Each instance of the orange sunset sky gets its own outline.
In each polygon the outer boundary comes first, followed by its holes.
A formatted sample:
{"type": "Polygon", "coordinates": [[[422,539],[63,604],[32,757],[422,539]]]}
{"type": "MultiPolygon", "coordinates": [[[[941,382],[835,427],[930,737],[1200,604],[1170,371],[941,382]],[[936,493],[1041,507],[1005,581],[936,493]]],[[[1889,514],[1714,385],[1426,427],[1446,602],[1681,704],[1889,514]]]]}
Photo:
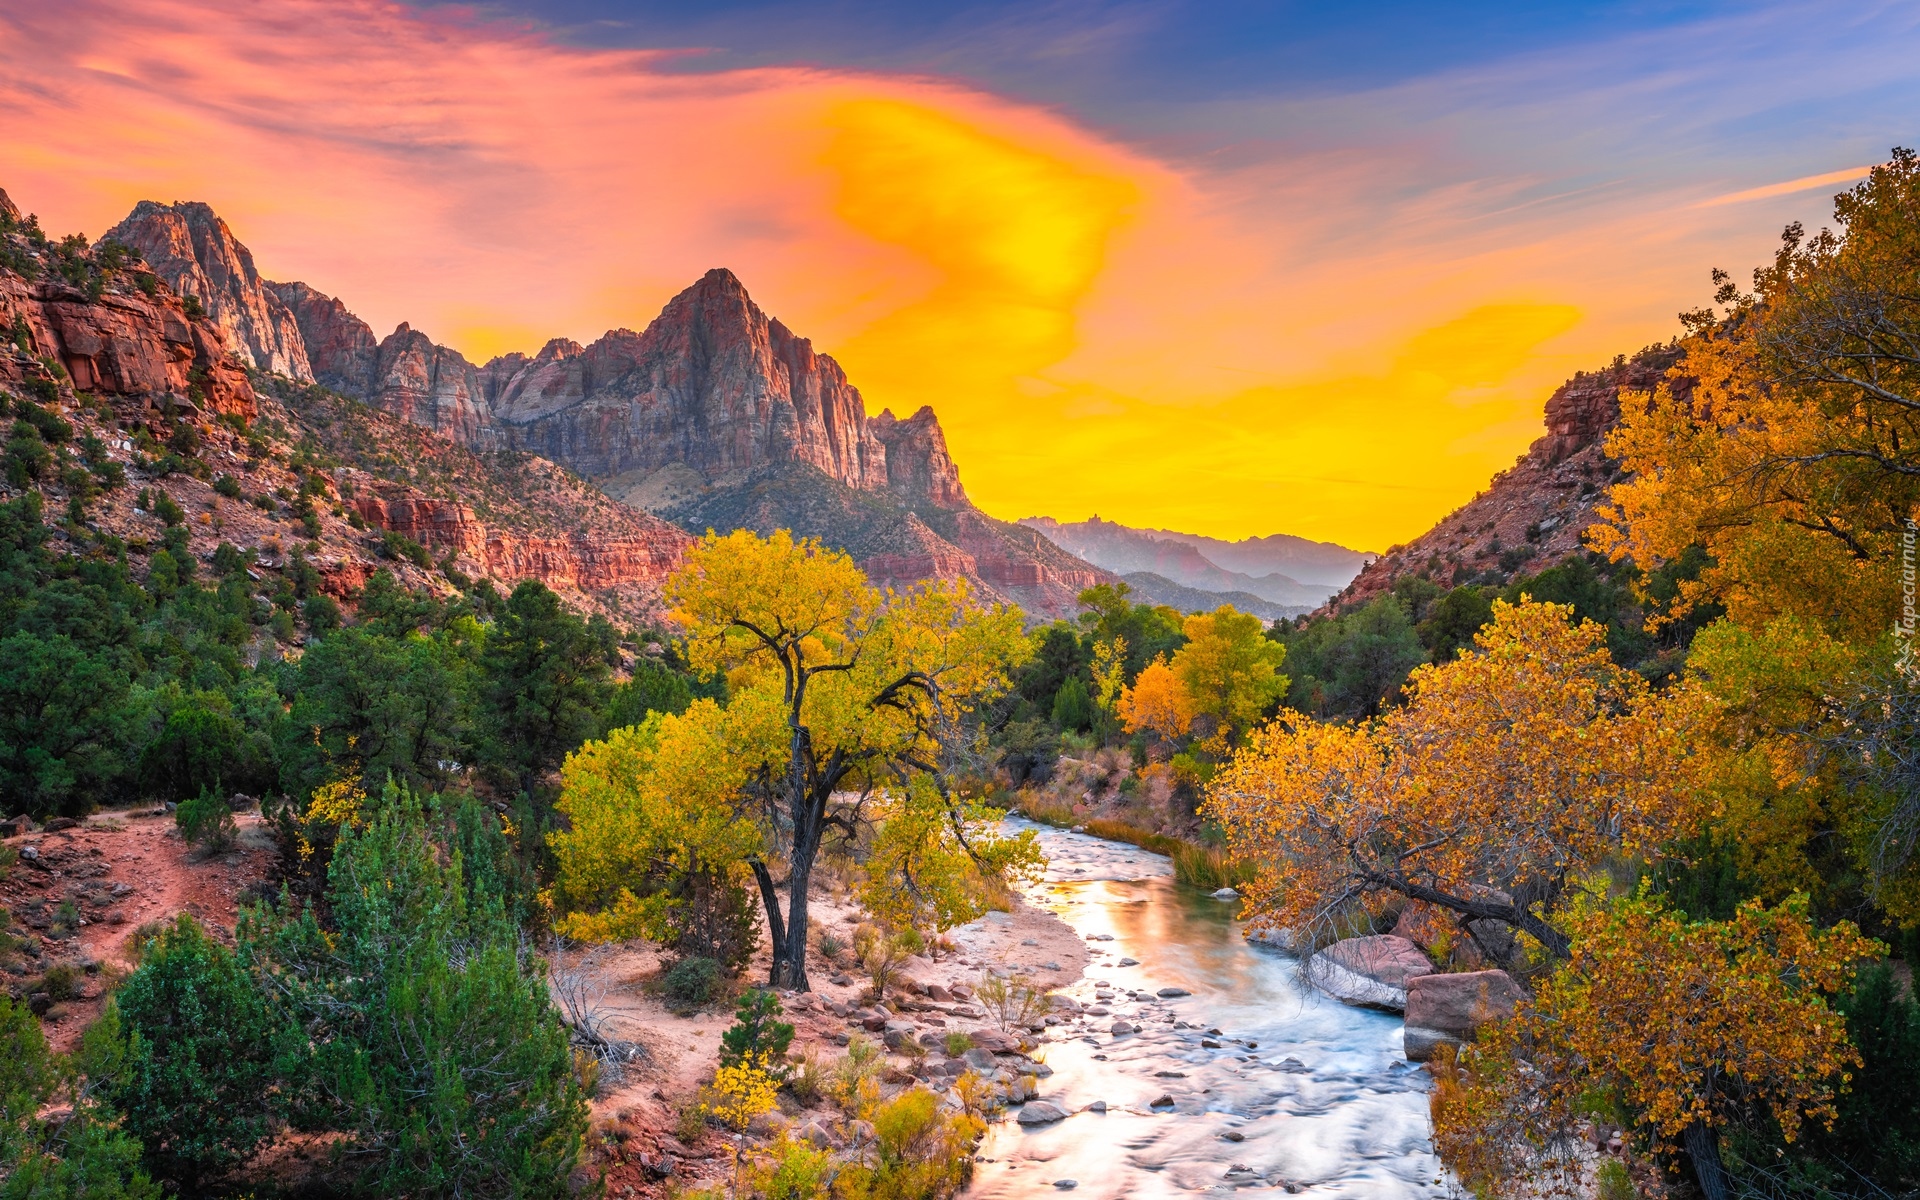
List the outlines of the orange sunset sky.
{"type": "Polygon", "coordinates": [[[1707,301],[1711,266],[1744,271],[1767,256],[1786,220],[1821,221],[1833,192],[1905,139],[1917,50],[1912,7],[1890,6],[1810,34],[1811,8],[1699,9],[1601,34],[1551,30],[1484,52],[1404,53],[1380,70],[1294,70],[1279,39],[1270,80],[1252,67],[1215,88],[1203,53],[1134,87],[1068,88],[1100,55],[1150,54],[1153,30],[1065,44],[1057,69],[997,70],[991,47],[934,52],[925,43],[842,56],[817,49],[688,63],[727,26],[661,32],[631,21],[604,38],[526,10],[422,8],[357,0],[0,0],[0,184],[53,233],[102,233],[141,198],[210,202],[274,279],[302,279],[341,298],[383,335],[402,319],[475,359],[644,323],[710,266],[731,267],[766,310],[841,360],[873,410],[937,409],[971,496],[995,516],[1105,517],[1226,537],[1288,532],[1374,550],[1415,535],[1481,488],[1541,431],[1541,402],[1563,377],[1677,332],[1674,312],[1707,301]]]}

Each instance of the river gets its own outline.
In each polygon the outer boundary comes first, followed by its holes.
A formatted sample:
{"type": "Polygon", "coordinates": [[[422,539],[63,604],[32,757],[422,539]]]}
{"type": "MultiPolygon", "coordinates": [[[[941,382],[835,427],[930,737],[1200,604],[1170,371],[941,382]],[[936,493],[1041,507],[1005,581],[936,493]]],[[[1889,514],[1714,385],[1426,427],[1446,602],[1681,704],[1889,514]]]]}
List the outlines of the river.
{"type": "Polygon", "coordinates": [[[1260,1190],[1343,1197],[1443,1197],[1454,1191],[1431,1148],[1426,1073],[1402,1058],[1402,1023],[1397,1017],[1342,1005],[1303,985],[1292,958],[1247,944],[1233,915],[1238,905],[1173,882],[1171,860],[1128,846],[1009,819],[1016,828],[1035,828],[1051,862],[1045,879],[1029,888],[1029,898],[1070,923],[1096,952],[1084,978],[1063,992],[1106,1011],[1051,1030],[1039,1056],[1054,1073],[1040,1081],[1040,1097],[1072,1114],[1050,1125],[1021,1126],[1011,1117],[994,1125],[983,1145],[970,1199],[1071,1195],[1101,1200],[1260,1190]],[[1120,1019],[1141,1026],[1139,1033],[1110,1033],[1120,1019]],[[1190,995],[1161,999],[1162,988],[1182,989],[1190,995]]]}

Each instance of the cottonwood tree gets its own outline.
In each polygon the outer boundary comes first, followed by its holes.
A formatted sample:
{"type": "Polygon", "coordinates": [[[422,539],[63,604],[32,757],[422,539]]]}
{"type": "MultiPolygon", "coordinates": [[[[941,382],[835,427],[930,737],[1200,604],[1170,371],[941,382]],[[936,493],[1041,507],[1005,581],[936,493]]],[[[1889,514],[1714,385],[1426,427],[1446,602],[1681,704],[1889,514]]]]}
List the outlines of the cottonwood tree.
{"type": "Polygon", "coordinates": [[[1572,954],[1516,1020],[1492,1027],[1449,1068],[1443,1066],[1434,1104],[1436,1145],[1450,1165],[1471,1183],[1493,1195],[1575,1194],[1585,1160],[1577,1145],[1579,1128],[1595,1094],[1606,1094],[1640,1117],[1656,1135],[1685,1147],[1707,1200],[1725,1200],[1730,1186],[1718,1150],[1718,1129],[1740,1116],[1763,1111],[1791,1144],[1808,1121],[1832,1123],[1835,1098],[1861,1060],[1828,997],[1845,987],[1854,965],[1883,951],[1847,921],[1820,932],[1809,921],[1803,894],[1772,908],[1748,901],[1728,922],[1691,922],[1647,898],[1626,898],[1571,914],[1572,954]]]}
{"type": "Polygon", "coordinates": [[[1423,901],[1458,914],[1462,922],[1499,921],[1522,931],[1559,959],[1571,952],[1568,936],[1548,919],[1570,886],[1612,853],[1648,852],[1696,827],[1705,812],[1689,781],[1688,737],[1706,701],[1692,689],[1659,696],[1638,676],[1611,663],[1601,626],[1569,623],[1570,607],[1496,602],[1493,622],[1476,637],[1478,652],[1413,673],[1405,706],[1367,724],[1324,724],[1292,712],[1256,733],[1212,783],[1205,811],[1224,826],[1233,855],[1259,868],[1246,894],[1252,916],[1306,932],[1326,928],[1391,896],[1423,901]]]}
{"type": "Polygon", "coordinates": [[[930,583],[904,593],[874,590],[848,556],[780,531],[769,537],[740,531],[703,538],[665,589],[696,669],[727,672],[732,697],[725,707],[703,700],[677,716],[660,716],[628,741],[626,765],[604,770],[594,762],[611,754],[588,746],[567,765],[561,803],[573,828],[550,839],[561,868],[555,899],[576,911],[572,928],[592,937],[642,932],[661,907],[660,878],[702,856],[705,862],[743,861],[757,882],[773,948],[770,982],[806,990],[808,890],[817,857],[830,834],[876,850],[870,905],[904,919],[967,920],[993,882],[1030,869],[1038,859],[1030,836],[1010,840],[992,833],[985,809],[957,795],[954,777],[972,745],[965,721],[975,706],[1007,689],[1009,672],[1031,651],[1017,609],[975,604],[964,581],[930,583]],[[788,897],[782,913],[773,865],[786,864],[788,897]]]}

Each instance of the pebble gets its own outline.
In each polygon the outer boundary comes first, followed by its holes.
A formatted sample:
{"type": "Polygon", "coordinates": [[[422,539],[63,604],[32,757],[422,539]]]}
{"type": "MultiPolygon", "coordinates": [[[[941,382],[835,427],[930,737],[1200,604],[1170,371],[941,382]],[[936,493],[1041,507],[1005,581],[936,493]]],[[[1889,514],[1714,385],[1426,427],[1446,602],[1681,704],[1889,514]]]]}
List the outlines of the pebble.
{"type": "Polygon", "coordinates": [[[1065,1190],[1071,1190],[1077,1188],[1077,1181],[1072,1179],[1063,1179],[1054,1181],[1053,1185],[1056,1189],[1065,1190]]]}
{"type": "Polygon", "coordinates": [[[1139,965],[1139,960],[1129,957],[1122,957],[1115,965],[1119,967],[1127,967],[1139,965]]]}
{"type": "Polygon", "coordinates": [[[1021,940],[1020,945],[1025,946],[1038,946],[1039,942],[1035,939],[1031,938],[1021,940]]]}
{"type": "Polygon", "coordinates": [[[1168,1094],[1164,1094],[1150,1103],[1150,1107],[1170,1107],[1175,1103],[1172,1097],[1168,1094]]]}
{"type": "Polygon", "coordinates": [[[1223,887],[1212,893],[1212,897],[1219,900],[1231,900],[1240,898],[1240,893],[1232,887],[1223,887]]]}
{"type": "Polygon", "coordinates": [[[1173,998],[1186,997],[1192,994],[1188,989],[1170,986],[1160,988],[1156,993],[1159,998],[1173,998]]]}
{"type": "Polygon", "coordinates": [[[1108,1111],[1108,1104],[1103,1100],[1096,1100],[1085,1107],[1084,1111],[1099,1113],[1104,1113],[1108,1111]]]}
{"type": "Polygon", "coordinates": [[[1245,1134],[1237,1130],[1229,1130],[1221,1135],[1224,1140],[1237,1143],[1245,1141],[1245,1134]]]}

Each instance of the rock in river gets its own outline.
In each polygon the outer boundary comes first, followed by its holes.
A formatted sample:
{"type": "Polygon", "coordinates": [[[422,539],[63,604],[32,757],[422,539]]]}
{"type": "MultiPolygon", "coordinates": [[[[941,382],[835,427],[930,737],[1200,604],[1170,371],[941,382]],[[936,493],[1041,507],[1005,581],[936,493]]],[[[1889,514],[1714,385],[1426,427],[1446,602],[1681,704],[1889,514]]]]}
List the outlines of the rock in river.
{"type": "Polygon", "coordinates": [[[1350,1004],[1403,1012],[1407,1003],[1407,986],[1412,979],[1434,973],[1433,964],[1414,942],[1391,934],[1344,939],[1320,951],[1308,962],[1307,978],[1323,992],[1350,1004]]]}
{"type": "Polygon", "coordinates": [[[1056,1105],[1046,1101],[1032,1100],[1023,1105],[1016,1119],[1019,1124],[1027,1126],[1048,1124],[1064,1119],[1068,1114],[1056,1105]]]}

